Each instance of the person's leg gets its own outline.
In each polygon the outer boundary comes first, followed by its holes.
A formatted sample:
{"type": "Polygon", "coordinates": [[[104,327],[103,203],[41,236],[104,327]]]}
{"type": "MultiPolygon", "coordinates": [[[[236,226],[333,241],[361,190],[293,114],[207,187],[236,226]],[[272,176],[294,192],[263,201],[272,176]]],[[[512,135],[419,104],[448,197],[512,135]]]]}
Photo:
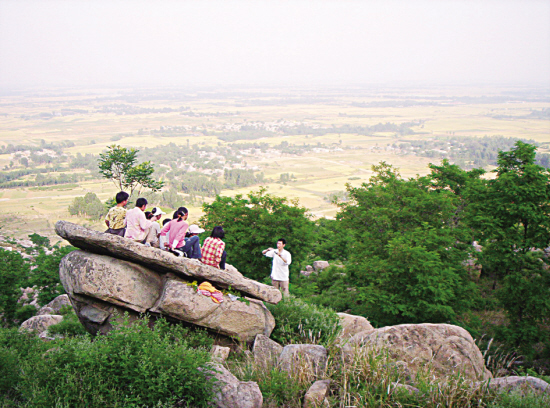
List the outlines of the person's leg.
{"type": "Polygon", "coordinates": [[[280,281],[279,284],[280,289],[283,294],[284,297],[288,297],[289,295],[289,281],[280,281]]]}
{"type": "Polygon", "coordinates": [[[277,289],[281,288],[280,287],[280,283],[282,282],[277,280],[271,279],[272,286],[277,289]]]}
{"type": "MultiPolygon", "coordinates": [[[[200,259],[202,256],[200,245],[200,241],[199,237],[195,235],[196,236],[191,237],[192,243],[192,255],[191,257],[195,259],[200,259]]],[[[224,262],[224,268],[225,266],[225,260],[224,262]]]]}
{"type": "Polygon", "coordinates": [[[225,270],[225,267],[227,255],[226,251],[224,250],[222,254],[221,259],[219,266],[220,269],[225,270]]]}

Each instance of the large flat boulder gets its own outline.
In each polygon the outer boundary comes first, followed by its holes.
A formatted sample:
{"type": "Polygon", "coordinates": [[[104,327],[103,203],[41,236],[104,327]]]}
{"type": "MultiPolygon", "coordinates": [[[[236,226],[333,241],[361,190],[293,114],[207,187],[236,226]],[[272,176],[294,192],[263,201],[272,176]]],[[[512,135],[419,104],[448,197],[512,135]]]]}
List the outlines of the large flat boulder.
{"type": "Polygon", "coordinates": [[[275,325],[275,321],[272,315],[261,302],[232,300],[227,296],[223,296],[224,300],[222,303],[216,303],[209,297],[199,294],[196,289],[187,282],[169,273],[166,278],[162,294],[155,306],[150,311],[159,313],[200,326],[206,327],[212,330],[228,336],[235,337],[248,342],[253,341],[257,334],[263,334],[269,337],[275,325]]]}
{"type": "Polygon", "coordinates": [[[204,264],[195,259],[179,258],[161,249],[145,246],[126,238],[89,229],[76,224],[65,221],[58,221],[55,226],[56,233],[76,247],[94,253],[106,255],[127,261],[137,263],[155,271],[165,273],[171,272],[181,277],[208,281],[220,288],[232,288],[252,297],[275,304],[281,300],[282,296],[281,292],[273,287],[244,277],[235,268],[229,267],[224,271],[204,264]]]}
{"type": "Polygon", "coordinates": [[[170,317],[179,321],[194,324],[224,335],[238,338],[244,341],[252,341],[257,334],[270,335],[275,325],[274,318],[261,301],[254,299],[243,301],[232,301],[226,296],[221,304],[213,302],[211,298],[199,294],[193,285],[173,274],[162,274],[138,264],[77,249],[62,259],[60,266],[60,279],[80,320],[90,333],[106,333],[111,329],[113,320],[121,317],[125,312],[129,312],[131,319],[137,318],[139,314],[149,312],[170,317]]]}
{"type": "Polygon", "coordinates": [[[354,335],[344,347],[344,353],[353,358],[354,348],[369,346],[388,350],[393,359],[406,363],[410,371],[415,372],[426,364],[431,365],[436,375],[442,377],[459,372],[468,379],[482,381],[492,377],[491,373],[486,369],[482,354],[469,333],[463,328],[447,324],[426,324],[407,324],[385,327],[371,331],[365,331],[354,335]]]}

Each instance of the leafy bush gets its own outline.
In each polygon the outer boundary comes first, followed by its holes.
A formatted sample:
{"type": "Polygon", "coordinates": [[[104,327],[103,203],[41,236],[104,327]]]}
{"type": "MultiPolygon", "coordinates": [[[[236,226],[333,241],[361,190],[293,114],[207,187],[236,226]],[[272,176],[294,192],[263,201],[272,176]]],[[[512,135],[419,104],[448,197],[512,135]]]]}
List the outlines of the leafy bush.
{"type": "Polygon", "coordinates": [[[1,324],[3,319],[5,324],[9,325],[13,324],[13,321],[17,307],[17,301],[21,294],[20,287],[28,275],[30,268],[29,266],[18,252],[0,249],[0,315],[2,315],[1,324]]]}
{"type": "Polygon", "coordinates": [[[210,359],[207,349],[192,349],[191,343],[204,342],[204,333],[193,333],[188,329],[170,325],[164,320],[157,321],[153,329],[149,328],[147,318],[130,324],[127,317],[107,335],[95,337],[81,336],[45,343],[35,338],[31,340],[23,334],[6,330],[0,334],[0,350],[7,349],[12,361],[7,368],[0,366],[11,380],[3,386],[11,391],[11,396],[4,395],[0,401],[0,405],[54,407],[103,407],[206,406],[211,397],[212,383],[199,369],[210,359]],[[20,367],[20,378],[13,370],[13,366],[20,367]]]}
{"type": "Polygon", "coordinates": [[[36,315],[37,311],[36,307],[32,305],[26,305],[17,309],[14,316],[17,321],[19,322],[23,322],[36,315]]]}
{"type": "Polygon", "coordinates": [[[295,343],[308,343],[328,345],[333,341],[340,331],[339,318],[334,310],[307,303],[300,299],[291,296],[285,298],[276,305],[267,304],[268,308],[274,316],[276,324],[275,328],[271,335],[272,339],[284,345],[295,343]]]}
{"type": "Polygon", "coordinates": [[[83,326],[74,312],[70,313],[66,313],[62,321],[56,324],[52,325],[48,327],[48,333],[51,335],[55,335],[57,334],[67,336],[72,336],[83,335],[87,333],[83,326]]]}

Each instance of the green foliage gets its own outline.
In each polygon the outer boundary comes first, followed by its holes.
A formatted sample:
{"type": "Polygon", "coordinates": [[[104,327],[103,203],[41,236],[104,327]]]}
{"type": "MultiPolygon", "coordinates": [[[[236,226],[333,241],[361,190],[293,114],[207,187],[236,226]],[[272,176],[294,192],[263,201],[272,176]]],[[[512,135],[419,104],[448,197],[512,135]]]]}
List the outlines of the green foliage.
{"type": "Polygon", "coordinates": [[[61,247],[53,246],[53,254],[47,255],[43,252],[36,256],[33,264],[37,267],[30,273],[28,282],[29,286],[36,286],[40,288],[38,299],[39,305],[45,305],[58,296],[65,293],[64,289],[60,281],[59,274],[59,265],[62,258],[77,248],[70,246],[65,246],[61,247]]]}
{"type": "Polygon", "coordinates": [[[534,391],[529,392],[512,392],[508,393],[504,392],[497,395],[494,401],[489,404],[487,408],[547,408],[550,404],[550,396],[547,394],[541,394],[534,391]]]}
{"type": "Polygon", "coordinates": [[[508,339],[513,345],[521,347],[525,354],[532,356],[533,351],[530,346],[541,339],[549,340],[550,332],[545,322],[550,312],[550,273],[548,269],[548,261],[543,251],[550,245],[550,171],[535,164],[535,146],[518,141],[512,151],[499,153],[498,167],[495,171],[497,177],[482,183],[474,184],[464,193],[471,203],[468,207],[469,223],[476,232],[476,238],[483,247],[483,251],[479,257],[487,274],[491,273],[499,284],[497,288],[497,297],[506,310],[510,323],[508,330],[508,339]]]}
{"type": "Polygon", "coordinates": [[[332,343],[340,331],[339,318],[334,310],[312,304],[309,304],[300,299],[291,296],[285,298],[276,305],[268,304],[266,305],[274,317],[276,324],[275,328],[271,335],[272,339],[284,345],[289,344],[298,344],[309,343],[327,345],[332,343]]]}
{"type": "Polygon", "coordinates": [[[40,235],[38,234],[34,233],[29,235],[28,236],[32,243],[39,247],[44,247],[49,248],[50,246],[50,242],[49,238],[40,235]]]}
{"type": "Polygon", "coordinates": [[[17,307],[17,300],[21,295],[20,288],[27,278],[31,267],[25,261],[19,253],[15,251],[7,251],[0,248],[0,313],[2,316],[2,323],[6,325],[12,325],[17,307]]]}
{"type": "Polygon", "coordinates": [[[285,238],[287,242],[287,249],[292,255],[292,264],[298,265],[307,258],[310,253],[314,240],[314,224],[309,218],[306,208],[300,207],[297,201],[288,202],[286,198],[280,198],[266,193],[265,189],[249,193],[246,198],[240,195],[233,197],[225,197],[219,196],[210,204],[204,202],[203,207],[204,214],[200,221],[208,233],[217,225],[223,226],[225,233],[226,250],[228,254],[227,261],[249,278],[260,280],[269,275],[270,267],[272,260],[263,256],[261,251],[269,247],[275,247],[276,241],[280,238],[285,238]]]}
{"type": "Polygon", "coordinates": [[[463,265],[470,249],[464,242],[469,242],[468,230],[454,222],[460,199],[450,191],[432,189],[426,179],[418,178],[403,180],[393,167],[383,162],[378,166],[373,166],[374,176],[359,188],[348,186],[351,202],[341,204],[342,209],[338,216],[343,226],[349,230],[353,237],[349,244],[350,262],[348,266],[349,282],[357,288],[355,312],[368,317],[375,325],[386,325],[416,322],[445,322],[455,319],[457,315],[473,305],[476,293],[475,285],[470,281],[463,265]]]}
{"type": "Polygon", "coordinates": [[[68,208],[70,214],[73,215],[86,216],[92,219],[97,220],[101,219],[105,215],[107,211],[104,205],[100,200],[95,193],[89,192],[83,197],[75,197],[71,203],[68,208]]]}
{"type": "Polygon", "coordinates": [[[19,322],[23,322],[36,315],[37,311],[36,307],[32,305],[26,305],[16,309],[14,316],[17,321],[19,322]]]}
{"type": "Polygon", "coordinates": [[[314,222],[316,225],[314,234],[316,238],[312,252],[317,259],[326,260],[339,260],[344,261],[348,259],[349,253],[349,244],[352,239],[352,232],[348,229],[342,228],[341,223],[337,220],[324,218],[320,218],[314,222]]]}
{"type": "Polygon", "coordinates": [[[100,154],[100,159],[98,160],[99,170],[103,177],[112,181],[119,190],[129,190],[130,196],[137,189],[138,195],[142,187],[156,191],[160,190],[165,183],[155,181],[152,177],[154,169],[150,162],[148,161],[137,164],[137,156],[138,150],[132,148],[128,149],[117,145],[112,145],[107,147],[107,151],[100,154]]]}
{"type": "Polygon", "coordinates": [[[87,333],[83,326],[74,312],[69,313],[65,313],[62,321],[56,324],[52,325],[48,327],[48,333],[51,335],[55,335],[57,334],[65,336],[73,336],[84,335],[87,333]]]}
{"type": "Polygon", "coordinates": [[[212,382],[199,369],[210,359],[207,349],[192,349],[189,338],[195,337],[186,329],[170,325],[163,320],[157,321],[153,329],[149,329],[147,320],[141,320],[131,324],[125,319],[107,335],[93,339],[88,336],[79,336],[45,344],[35,337],[31,339],[18,332],[0,332],[0,355],[10,357],[11,364],[0,365],[0,370],[10,380],[1,384],[8,392],[0,398],[0,403],[16,406],[67,407],[132,407],[175,406],[188,407],[206,406],[211,398],[212,382]]]}

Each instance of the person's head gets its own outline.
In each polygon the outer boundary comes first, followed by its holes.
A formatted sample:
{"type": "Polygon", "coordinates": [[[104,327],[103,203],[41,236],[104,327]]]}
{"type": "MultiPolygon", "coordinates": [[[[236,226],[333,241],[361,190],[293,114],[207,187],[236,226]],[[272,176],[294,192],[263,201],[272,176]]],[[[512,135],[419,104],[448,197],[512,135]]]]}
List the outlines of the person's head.
{"type": "Polygon", "coordinates": [[[280,250],[284,248],[286,244],[286,240],[283,238],[282,238],[277,241],[277,248],[280,250]]]}
{"type": "Polygon", "coordinates": [[[186,219],[188,214],[182,212],[184,211],[176,211],[174,215],[174,219],[177,219],[178,222],[184,221],[186,219]]]}
{"type": "Polygon", "coordinates": [[[116,199],[117,204],[120,204],[128,201],[129,198],[129,194],[123,191],[120,191],[120,192],[116,194],[115,201],[116,199]]]}
{"type": "Polygon", "coordinates": [[[163,226],[165,226],[168,222],[172,221],[168,218],[167,218],[163,220],[163,226]]]}
{"type": "Polygon", "coordinates": [[[211,235],[212,238],[218,238],[223,239],[225,235],[224,231],[222,226],[218,226],[214,227],[212,232],[211,235]]]}
{"type": "Polygon", "coordinates": [[[157,221],[161,218],[162,215],[166,214],[166,213],[162,211],[159,207],[154,207],[151,212],[153,217],[154,217],[156,222],[157,221]]]}
{"type": "Polygon", "coordinates": [[[184,220],[185,219],[187,219],[188,215],[188,211],[186,207],[180,207],[174,212],[173,219],[179,218],[177,216],[178,211],[179,212],[182,212],[185,216],[184,220]]]}
{"type": "Polygon", "coordinates": [[[149,220],[153,218],[153,214],[151,212],[147,211],[146,210],[145,215],[146,219],[149,220]]]}
{"type": "Polygon", "coordinates": [[[138,207],[145,211],[145,209],[148,203],[147,199],[143,198],[138,198],[136,201],[136,207],[138,207]]]}

